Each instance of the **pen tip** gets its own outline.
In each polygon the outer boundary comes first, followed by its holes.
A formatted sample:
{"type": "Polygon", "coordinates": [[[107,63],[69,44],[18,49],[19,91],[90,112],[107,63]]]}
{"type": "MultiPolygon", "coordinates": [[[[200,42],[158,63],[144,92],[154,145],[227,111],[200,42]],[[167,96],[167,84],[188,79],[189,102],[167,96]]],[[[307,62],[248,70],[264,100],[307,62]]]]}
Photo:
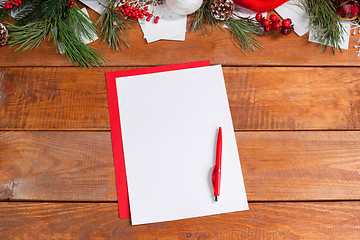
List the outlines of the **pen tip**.
{"type": "Polygon", "coordinates": [[[218,196],[215,196],[215,201],[218,201],[218,196]]]}

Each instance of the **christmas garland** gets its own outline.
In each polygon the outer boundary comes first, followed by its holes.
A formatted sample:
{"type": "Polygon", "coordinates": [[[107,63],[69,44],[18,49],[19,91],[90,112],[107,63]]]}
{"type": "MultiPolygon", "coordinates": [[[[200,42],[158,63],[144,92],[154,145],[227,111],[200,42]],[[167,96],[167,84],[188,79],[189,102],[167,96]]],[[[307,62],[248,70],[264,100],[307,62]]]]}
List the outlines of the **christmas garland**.
{"type": "MultiPolygon", "coordinates": [[[[6,26],[9,31],[8,43],[11,48],[17,46],[16,50],[30,50],[37,47],[45,40],[53,40],[59,52],[65,54],[69,60],[79,67],[101,67],[106,59],[100,52],[84,43],[81,36],[86,36],[89,40],[100,35],[103,43],[107,41],[109,46],[115,50],[121,49],[125,46],[130,47],[126,37],[126,30],[140,18],[157,23],[160,18],[147,11],[147,5],[163,4],[165,0],[109,0],[104,4],[105,10],[96,24],[73,3],[73,1],[63,0],[0,0],[0,22],[7,21],[6,26]],[[18,11],[13,21],[10,17],[14,10],[18,11]],[[99,30],[94,26],[98,26],[99,30]]],[[[281,25],[276,15],[272,14],[269,20],[264,18],[259,12],[255,18],[244,18],[234,15],[235,6],[233,0],[194,0],[202,4],[188,12],[182,12],[183,16],[195,12],[191,28],[193,31],[201,30],[205,36],[207,25],[211,28],[229,29],[232,34],[235,45],[245,54],[256,49],[262,49],[262,44],[257,37],[273,29],[280,29],[283,34],[290,34],[294,29],[290,19],[285,19],[281,25]]],[[[310,15],[310,26],[316,33],[317,38],[326,48],[330,45],[334,45],[334,52],[340,49],[339,45],[342,39],[343,30],[336,8],[336,3],[332,0],[304,0],[299,3],[310,15]]],[[[6,43],[8,30],[0,23],[0,46],[6,43]]],[[[165,2],[175,0],[166,0],[165,2]]]]}

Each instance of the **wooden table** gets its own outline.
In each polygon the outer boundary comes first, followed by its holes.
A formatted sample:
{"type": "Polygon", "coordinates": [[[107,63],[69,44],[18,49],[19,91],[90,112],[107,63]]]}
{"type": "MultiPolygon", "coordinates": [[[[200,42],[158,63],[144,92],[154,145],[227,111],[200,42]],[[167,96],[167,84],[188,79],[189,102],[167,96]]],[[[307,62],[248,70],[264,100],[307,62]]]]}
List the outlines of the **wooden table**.
{"type": "MultiPolygon", "coordinates": [[[[265,49],[245,56],[233,44],[229,32],[217,31],[204,37],[201,32],[188,32],[185,42],[164,41],[146,44],[137,25],[134,30],[127,32],[131,47],[117,53],[98,41],[90,45],[101,49],[109,60],[104,68],[87,70],[74,68],[63,56],[57,54],[52,42],[47,42],[32,52],[20,53],[6,47],[0,49],[0,239],[241,239],[360,239],[360,115],[360,59],[355,55],[353,35],[349,50],[337,55],[317,50],[317,45],[307,41],[307,36],[299,37],[294,34],[287,36],[276,33],[260,37],[265,49]],[[131,226],[130,219],[119,219],[118,214],[105,76],[104,72],[151,66],[178,63],[210,59],[212,64],[222,64],[224,73],[250,209],[247,211],[154,224],[131,226]]],[[[98,15],[90,10],[92,18],[96,19],[98,15]]]]}

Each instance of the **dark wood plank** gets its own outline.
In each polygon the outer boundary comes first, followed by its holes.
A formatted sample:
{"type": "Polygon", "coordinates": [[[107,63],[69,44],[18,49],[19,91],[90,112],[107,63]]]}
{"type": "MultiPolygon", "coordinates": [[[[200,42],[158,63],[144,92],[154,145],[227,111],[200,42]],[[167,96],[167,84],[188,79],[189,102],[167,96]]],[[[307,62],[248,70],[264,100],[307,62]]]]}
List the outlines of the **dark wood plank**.
{"type": "MultiPolygon", "coordinates": [[[[237,132],[236,136],[248,199],[254,201],[333,200],[360,199],[360,179],[359,170],[360,132],[325,131],[327,132],[315,131],[305,132],[237,132]]],[[[110,132],[91,132],[53,131],[17,132],[6,131],[0,133],[0,199],[25,200],[29,199],[34,200],[117,201],[110,132]]]]}
{"type": "MultiPolygon", "coordinates": [[[[249,68],[235,67],[223,67],[235,130],[283,130],[346,129],[351,130],[360,128],[360,108],[359,81],[360,68],[314,68],[270,67],[249,68]]],[[[0,68],[0,130],[110,130],[105,77],[105,72],[110,71],[123,70],[127,68],[107,68],[88,70],[78,70],[74,68],[0,68]]]]}
{"type": "Polygon", "coordinates": [[[258,239],[343,239],[352,240],[359,239],[360,213],[360,202],[333,202],[305,203],[301,202],[287,203],[251,203],[249,211],[232,213],[167,222],[135,226],[131,226],[130,219],[118,219],[116,203],[11,203],[1,202],[0,207],[0,239],[7,239],[119,239],[258,239]]]}
{"type": "MultiPolygon", "coordinates": [[[[203,60],[210,60],[214,64],[245,66],[263,65],[272,66],[284,65],[291,66],[360,66],[360,62],[353,47],[355,40],[355,36],[351,35],[349,50],[333,55],[331,51],[324,52],[318,50],[318,45],[313,43],[308,42],[308,34],[298,37],[295,33],[287,36],[281,34],[279,31],[258,38],[263,42],[264,49],[245,55],[234,45],[231,35],[228,31],[215,30],[213,34],[209,32],[205,38],[201,32],[190,32],[191,17],[188,18],[188,29],[185,42],[167,41],[161,41],[147,44],[138,25],[134,25],[134,29],[127,32],[127,36],[130,46],[119,53],[107,47],[107,44],[101,44],[101,39],[89,45],[100,50],[108,59],[105,66],[133,66],[156,65],[203,60]]],[[[72,66],[65,56],[58,54],[52,41],[46,41],[38,48],[29,52],[16,52],[12,49],[5,47],[0,48],[0,66],[72,66]]],[[[91,18],[96,20],[99,15],[90,10],[91,18]]]]}

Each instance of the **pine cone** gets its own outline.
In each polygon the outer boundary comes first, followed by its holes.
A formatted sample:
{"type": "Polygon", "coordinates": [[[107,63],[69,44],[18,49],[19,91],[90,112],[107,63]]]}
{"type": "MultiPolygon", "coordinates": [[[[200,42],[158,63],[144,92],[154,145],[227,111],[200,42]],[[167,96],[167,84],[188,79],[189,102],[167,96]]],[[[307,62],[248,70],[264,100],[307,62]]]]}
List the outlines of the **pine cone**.
{"type": "Polygon", "coordinates": [[[212,15],[215,19],[222,20],[226,20],[231,17],[235,8],[235,4],[234,4],[233,0],[212,0],[211,5],[211,11],[212,15]]]}
{"type": "Polygon", "coordinates": [[[8,39],[8,31],[2,23],[0,23],[0,47],[5,45],[8,39]]]}

